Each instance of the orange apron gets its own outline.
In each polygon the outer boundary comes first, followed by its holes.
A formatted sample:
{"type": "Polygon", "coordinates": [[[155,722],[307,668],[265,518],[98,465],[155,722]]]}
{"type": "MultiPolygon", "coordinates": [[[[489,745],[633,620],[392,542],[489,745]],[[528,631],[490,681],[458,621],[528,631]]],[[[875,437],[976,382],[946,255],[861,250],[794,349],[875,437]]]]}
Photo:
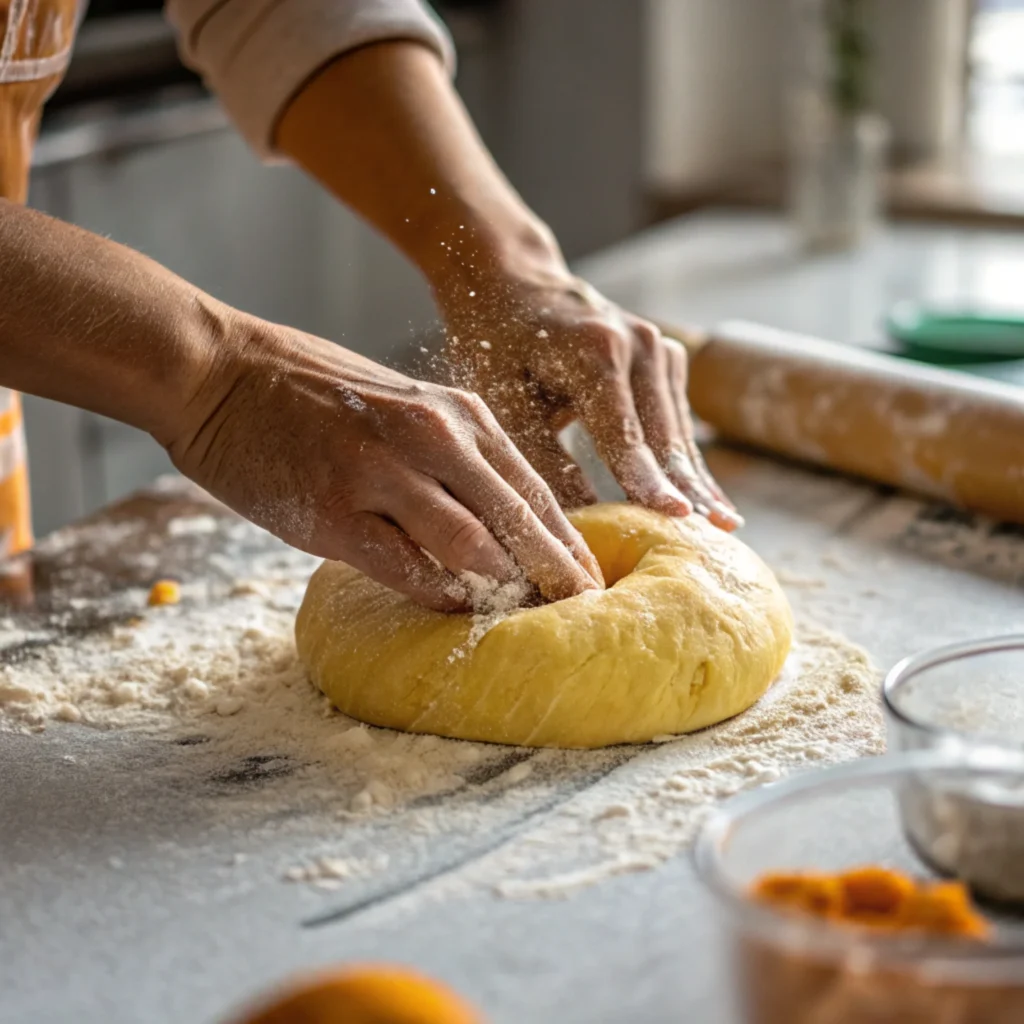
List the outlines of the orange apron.
{"type": "MultiPolygon", "coordinates": [[[[22,203],[26,201],[31,155],[44,102],[59,83],[67,66],[81,10],[78,0],[0,0],[0,197],[22,203]]],[[[20,552],[32,546],[32,537],[28,479],[20,398],[16,393],[0,387],[0,557],[20,552]]]]}

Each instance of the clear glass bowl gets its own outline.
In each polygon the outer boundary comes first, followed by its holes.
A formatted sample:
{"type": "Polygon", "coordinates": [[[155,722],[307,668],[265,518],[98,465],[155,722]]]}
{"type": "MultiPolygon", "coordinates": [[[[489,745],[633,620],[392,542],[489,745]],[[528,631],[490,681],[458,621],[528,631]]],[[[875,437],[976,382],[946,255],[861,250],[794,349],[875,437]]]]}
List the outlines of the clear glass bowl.
{"type": "Polygon", "coordinates": [[[888,727],[890,749],[905,750],[936,747],[954,740],[973,745],[996,745],[1024,751],[1024,635],[1009,635],[944,646],[904,659],[889,672],[883,684],[884,709],[888,727]]]}
{"type": "MultiPolygon", "coordinates": [[[[1024,635],[996,637],[937,648],[904,660],[888,674],[882,687],[890,750],[898,751],[995,748],[1018,754],[1024,751],[1024,635]]],[[[934,784],[918,781],[905,787],[901,799],[906,830],[919,852],[937,871],[959,877],[970,884],[977,897],[1024,908],[1024,784],[934,784]]]]}
{"type": "Polygon", "coordinates": [[[1024,1019],[1024,920],[988,914],[994,930],[986,942],[904,934],[886,934],[783,912],[750,898],[750,886],[765,873],[783,871],[837,872],[868,865],[891,867],[917,877],[933,877],[933,872],[906,834],[903,803],[908,787],[923,785],[933,790],[990,785],[1009,787],[1024,785],[1024,757],[993,749],[961,749],[893,754],[802,775],[758,789],[727,802],[707,820],[695,846],[695,867],[725,913],[744,1024],[995,1024],[1020,1024],[1024,1019]]]}

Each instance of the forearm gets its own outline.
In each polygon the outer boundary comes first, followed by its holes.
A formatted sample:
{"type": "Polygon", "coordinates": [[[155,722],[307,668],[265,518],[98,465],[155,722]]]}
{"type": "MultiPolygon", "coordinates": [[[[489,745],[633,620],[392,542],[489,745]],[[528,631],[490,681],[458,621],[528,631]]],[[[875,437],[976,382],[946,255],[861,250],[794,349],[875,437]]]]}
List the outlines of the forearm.
{"type": "Polygon", "coordinates": [[[413,42],[380,43],[343,56],[319,73],[298,95],[284,112],[277,131],[276,145],[389,238],[422,269],[436,290],[468,286],[513,262],[519,269],[533,265],[541,272],[562,262],[552,235],[523,202],[495,164],[477,134],[442,65],[430,50],[413,42]]]}
{"type": "Polygon", "coordinates": [[[631,500],[676,517],[697,509],[723,528],[734,529],[740,521],[704,466],[695,444],[686,394],[685,350],[664,341],[655,327],[615,306],[569,272],[551,233],[526,206],[492,161],[434,52],[413,42],[372,45],[337,58],[302,88],[279,117],[276,148],[298,162],[396,244],[421,268],[432,286],[447,332],[447,355],[459,383],[481,395],[510,436],[568,507],[595,498],[559,440],[560,429],[573,420],[583,422],[602,458],[631,500]]]}
{"type": "Polygon", "coordinates": [[[228,310],[147,258],[128,248],[0,199],[0,385],[94,411],[148,431],[164,444],[172,441],[182,410],[201,398],[202,385],[216,357],[216,338],[228,310]]]}

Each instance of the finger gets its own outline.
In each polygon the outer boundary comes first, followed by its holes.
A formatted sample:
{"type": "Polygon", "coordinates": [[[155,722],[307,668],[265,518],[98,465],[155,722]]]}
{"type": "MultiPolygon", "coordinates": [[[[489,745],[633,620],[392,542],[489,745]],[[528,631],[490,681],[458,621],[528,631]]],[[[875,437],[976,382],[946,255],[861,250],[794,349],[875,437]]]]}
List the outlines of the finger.
{"type": "Polygon", "coordinates": [[[597,494],[587,480],[581,468],[560,443],[554,430],[540,424],[532,430],[510,433],[510,438],[529,463],[547,484],[562,509],[573,509],[596,503],[598,499],[597,494]]]}
{"type": "Polygon", "coordinates": [[[680,343],[671,339],[664,339],[669,365],[669,382],[680,423],[681,432],[692,462],[707,487],[716,498],[729,509],[735,511],[735,506],[710,472],[707,467],[696,443],[695,434],[687,393],[688,379],[688,357],[685,347],[680,343]]]}
{"type": "Polygon", "coordinates": [[[342,538],[333,557],[345,562],[374,580],[408,597],[417,603],[441,612],[470,611],[469,591],[452,574],[429,558],[420,547],[396,526],[372,512],[359,512],[345,518],[338,526],[338,534],[342,538]]]}
{"type": "MultiPolygon", "coordinates": [[[[567,519],[552,490],[538,472],[506,436],[490,434],[481,443],[481,451],[501,478],[523,498],[548,532],[565,547],[599,587],[604,587],[604,578],[598,562],[581,535],[567,519]]],[[[554,438],[554,442],[562,453],[559,463],[563,468],[567,465],[577,471],[580,492],[585,496],[589,489],[578,466],[569,457],[554,438]]],[[[557,455],[552,454],[552,461],[559,459],[557,455]]]]}
{"type": "Polygon", "coordinates": [[[691,481],[706,495],[709,502],[709,518],[724,529],[732,530],[744,524],[743,520],[707,468],[694,437],[693,425],[686,393],[687,381],[687,355],[682,345],[667,338],[664,342],[667,359],[667,377],[679,425],[681,444],[670,454],[670,466],[676,474],[691,481]]]}
{"type": "Polygon", "coordinates": [[[559,442],[557,431],[572,422],[573,414],[568,408],[560,409],[537,393],[523,388],[511,401],[506,400],[497,406],[487,406],[498,426],[546,483],[562,508],[573,509],[596,503],[598,498],[579,465],[559,442]],[[565,423],[557,423],[561,416],[565,416],[565,423]]]}
{"type": "Polygon", "coordinates": [[[736,506],[722,489],[708,468],[694,436],[692,425],[691,423],[688,430],[684,434],[684,440],[692,462],[701,478],[716,497],[721,505],[735,516],[739,525],[743,525],[744,519],[736,510],[736,506]]]}
{"type": "Polygon", "coordinates": [[[692,511],[692,505],[670,480],[645,442],[643,431],[634,403],[628,375],[629,366],[615,366],[604,370],[590,382],[581,382],[583,394],[575,401],[580,418],[593,438],[598,453],[630,499],[645,506],[672,516],[686,516],[692,511]]]}
{"type": "Polygon", "coordinates": [[[631,324],[636,341],[631,368],[631,379],[634,401],[646,441],[661,465],[667,469],[670,454],[683,446],[675,399],[669,382],[668,351],[659,332],[651,325],[639,320],[631,324]]]}
{"type": "Polygon", "coordinates": [[[521,578],[522,574],[514,560],[494,537],[483,523],[434,480],[419,473],[410,473],[402,482],[402,486],[388,488],[386,499],[376,511],[386,514],[415,542],[455,575],[468,571],[503,582],[521,578]]]}
{"type": "Polygon", "coordinates": [[[722,528],[735,528],[731,516],[705,482],[692,461],[689,448],[685,442],[676,398],[672,390],[669,377],[669,350],[657,329],[643,321],[631,321],[636,344],[631,372],[634,399],[647,442],[672,481],[692,503],[695,510],[722,528]]]}
{"type": "MultiPolygon", "coordinates": [[[[473,415],[478,427],[477,444],[481,453],[503,480],[523,498],[545,528],[563,545],[598,586],[604,587],[604,579],[598,563],[579,532],[569,523],[550,487],[503,430],[487,404],[476,398],[472,405],[473,415]]],[[[581,472],[550,430],[550,437],[557,450],[548,452],[553,464],[557,460],[562,477],[568,477],[564,467],[577,467],[578,494],[585,498],[589,489],[581,472]]],[[[522,411],[517,418],[522,426],[536,420],[538,413],[523,390],[519,401],[513,405],[522,411]]],[[[528,433],[540,438],[546,428],[542,425],[528,433]]]]}
{"type": "MultiPolygon", "coordinates": [[[[550,530],[533,510],[530,502],[513,488],[481,454],[473,458],[462,458],[452,463],[442,482],[454,496],[483,522],[513,556],[530,581],[535,584],[544,598],[553,601],[574,596],[597,585],[592,575],[584,569],[579,559],[583,555],[550,530]]],[[[553,497],[540,479],[536,477],[540,489],[547,493],[550,506],[561,516],[553,497]]],[[[566,520],[564,534],[569,539],[575,532],[566,520]]]]}

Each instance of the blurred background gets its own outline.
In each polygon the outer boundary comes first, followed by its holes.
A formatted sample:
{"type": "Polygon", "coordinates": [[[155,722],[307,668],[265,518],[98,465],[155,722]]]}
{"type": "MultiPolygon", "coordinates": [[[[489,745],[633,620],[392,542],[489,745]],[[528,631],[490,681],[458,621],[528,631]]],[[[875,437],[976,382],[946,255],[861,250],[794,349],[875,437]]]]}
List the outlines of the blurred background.
{"type": "MultiPolygon", "coordinates": [[[[710,206],[777,208],[792,202],[793,75],[817,52],[799,24],[812,0],[452,0],[435,5],[454,36],[461,60],[457,85],[489,146],[515,185],[554,229],[570,259],[580,258],[665,219],[710,206]]],[[[317,333],[395,366],[407,365],[422,339],[437,327],[428,293],[416,274],[383,242],[290,167],[261,167],[231,129],[216,102],[180,63],[159,0],[92,0],[67,80],[51,102],[42,125],[30,202],[38,208],[138,248],[216,296],[253,313],[317,333]]],[[[889,216],[1024,228],[1024,0],[858,0],[864,23],[840,28],[837,51],[849,73],[843,100],[858,117],[858,89],[866,89],[885,138],[865,130],[854,141],[869,158],[877,148],[879,202],[889,216]],[[859,31],[870,42],[870,67],[858,65],[859,31]]],[[[94,415],[29,398],[26,403],[36,531],[44,534],[146,483],[170,466],[161,449],[139,432],[94,415]]]]}

